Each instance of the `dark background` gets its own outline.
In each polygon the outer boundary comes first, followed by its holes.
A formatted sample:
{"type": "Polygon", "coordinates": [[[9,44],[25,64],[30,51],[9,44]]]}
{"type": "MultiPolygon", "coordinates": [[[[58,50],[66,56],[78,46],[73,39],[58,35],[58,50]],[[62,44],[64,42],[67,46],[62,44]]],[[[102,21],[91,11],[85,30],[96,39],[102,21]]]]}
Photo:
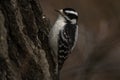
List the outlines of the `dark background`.
{"type": "MultiPolygon", "coordinates": [[[[67,7],[75,8],[74,9],[79,12],[79,35],[77,44],[75,48],[69,58],[67,59],[61,72],[61,80],[80,80],[80,73],[81,73],[80,69],[82,68],[81,66],[82,64],[87,62],[95,64],[94,71],[95,73],[91,75],[90,80],[120,80],[120,58],[119,60],[120,54],[120,38],[119,40],[120,34],[120,1],[118,0],[39,0],[41,1],[41,5],[43,9],[44,14],[50,19],[52,25],[53,25],[56,18],[57,18],[57,13],[53,10],[55,9],[59,9],[67,7]],[[99,57],[100,61],[96,62],[94,61],[98,59],[99,57]],[[93,58],[90,57],[91,53],[93,57],[93,58]],[[94,60],[92,63],[91,59],[95,59],[94,60]],[[97,54],[97,58],[96,56],[97,54]]],[[[92,65],[93,64],[90,65],[86,67],[88,67],[92,65]]],[[[87,73],[90,74],[92,73],[87,73]]]]}

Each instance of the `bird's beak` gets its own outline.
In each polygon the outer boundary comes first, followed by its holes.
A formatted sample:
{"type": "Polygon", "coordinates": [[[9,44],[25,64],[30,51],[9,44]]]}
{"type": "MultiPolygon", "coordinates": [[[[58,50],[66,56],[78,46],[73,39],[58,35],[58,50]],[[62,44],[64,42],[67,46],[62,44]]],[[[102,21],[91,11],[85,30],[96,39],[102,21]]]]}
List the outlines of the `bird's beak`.
{"type": "Polygon", "coordinates": [[[71,20],[67,17],[66,17],[64,13],[63,14],[60,10],[56,10],[55,8],[56,13],[57,12],[67,20],[71,20]]]}
{"type": "Polygon", "coordinates": [[[59,13],[60,15],[64,15],[63,14],[60,10],[56,10],[55,8],[55,11],[59,13]]]}
{"type": "Polygon", "coordinates": [[[59,12],[59,10],[55,9],[56,12],[59,12]]]}

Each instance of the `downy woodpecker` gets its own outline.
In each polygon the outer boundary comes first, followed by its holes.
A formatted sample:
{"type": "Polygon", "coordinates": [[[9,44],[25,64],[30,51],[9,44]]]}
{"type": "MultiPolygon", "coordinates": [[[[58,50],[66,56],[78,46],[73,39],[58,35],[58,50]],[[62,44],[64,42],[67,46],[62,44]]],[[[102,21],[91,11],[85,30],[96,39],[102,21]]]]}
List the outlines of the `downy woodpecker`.
{"type": "Polygon", "coordinates": [[[50,46],[56,57],[57,64],[57,68],[59,72],[60,71],[64,63],[64,62],[67,58],[69,54],[73,49],[77,40],[78,34],[78,27],[77,23],[78,19],[78,14],[74,9],[70,8],[63,8],[65,9],[56,10],[59,14],[57,19],[54,25],[51,29],[49,35],[49,42],[50,46]]]}

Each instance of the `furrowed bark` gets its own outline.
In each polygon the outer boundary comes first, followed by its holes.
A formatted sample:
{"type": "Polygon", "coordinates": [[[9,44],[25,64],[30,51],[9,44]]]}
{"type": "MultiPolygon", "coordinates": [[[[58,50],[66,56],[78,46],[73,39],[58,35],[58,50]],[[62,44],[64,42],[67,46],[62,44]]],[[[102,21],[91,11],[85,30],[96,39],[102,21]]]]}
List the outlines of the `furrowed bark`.
{"type": "Polygon", "coordinates": [[[1,0],[0,3],[0,80],[55,80],[54,71],[54,66],[55,64],[53,60],[53,57],[49,48],[48,41],[48,34],[50,26],[50,23],[48,19],[44,16],[43,15],[42,9],[40,5],[40,1],[38,0],[1,0]]]}

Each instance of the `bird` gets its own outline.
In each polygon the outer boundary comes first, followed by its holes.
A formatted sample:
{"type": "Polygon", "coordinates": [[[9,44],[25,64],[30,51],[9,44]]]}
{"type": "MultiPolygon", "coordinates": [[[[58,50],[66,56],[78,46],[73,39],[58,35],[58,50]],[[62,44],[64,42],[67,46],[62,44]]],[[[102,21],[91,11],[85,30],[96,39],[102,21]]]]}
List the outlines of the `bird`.
{"type": "Polygon", "coordinates": [[[56,20],[54,24],[50,30],[49,35],[49,43],[50,47],[53,52],[56,59],[57,60],[55,60],[57,64],[56,63],[56,68],[58,72],[61,70],[65,61],[68,57],[71,52],[74,48],[77,41],[78,35],[78,12],[72,8],[63,8],[65,9],[55,10],[58,14],[58,18],[56,20]]]}

